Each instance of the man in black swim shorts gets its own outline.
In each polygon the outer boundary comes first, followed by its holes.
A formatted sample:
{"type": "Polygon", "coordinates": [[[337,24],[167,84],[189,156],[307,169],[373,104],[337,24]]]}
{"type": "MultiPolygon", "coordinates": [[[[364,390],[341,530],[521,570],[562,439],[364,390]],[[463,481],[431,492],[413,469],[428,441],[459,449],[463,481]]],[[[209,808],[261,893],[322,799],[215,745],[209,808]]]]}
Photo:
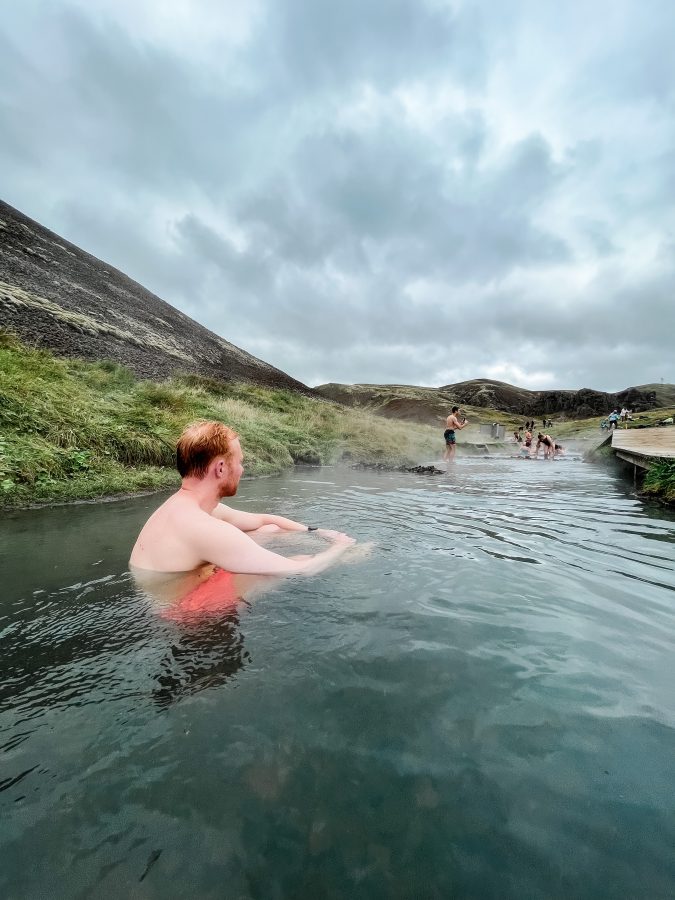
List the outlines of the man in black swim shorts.
{"type": "Polygon", "coordinates": [[[459,407],[455,406],[446,421],[446,430],[444,431],[445,449],[443,459],[446,461],[454,461],[456,448],[456,430],[460,430],[468,425],[468,421],[464,418],[461,422],[458,417],[459,407]]]}

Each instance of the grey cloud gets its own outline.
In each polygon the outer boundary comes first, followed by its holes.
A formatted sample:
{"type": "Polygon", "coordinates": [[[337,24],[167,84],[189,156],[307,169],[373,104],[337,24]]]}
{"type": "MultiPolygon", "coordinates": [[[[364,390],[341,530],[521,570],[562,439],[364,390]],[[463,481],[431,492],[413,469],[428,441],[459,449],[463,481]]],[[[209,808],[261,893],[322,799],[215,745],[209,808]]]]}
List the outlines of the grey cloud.
{"type": "MultiPolygon", "coordinates": [[[[489,168],[479,174],[450,171],[441,152],[431,152],[418,133],[389,122],[380,129],[363,134],[331,130],[301,143],[288,171],[282,195],[275,180],[262,185],[256,196],[247,198],[237,206],[241,223],[253,225],[265,246],[306,265],[319,264],[337,253],[358,268],[374,268],[377,255],[388,268],[406,269],[407,277],[442,272],[459,279],[477,277],[488,280],[516,265],[537,261],[556,262],[569,258],[570,252],[563,240],[534,225],[529,216],[565,176],[552,161],[547,144],[537,135],[518,144],[502,166],[489,168]],[[364,245],[369,242],[376,250],[369,255],[364,245]]],[[[475,122],[470,116],[469,133],[473,133],[475,122]]],[[[460,146],[467,132],[458,134],[460,146]]]]}
{"type": "Polygon", "coordinates": [[[579,234],[585,237],[591,249],[599,257],[605,257],[616,253],[618,249],[612,237],[612,229],[609,223],[584,216],[579,216],[575,218],[575,224],[579,234]]]}
{"type": "Polygon", "coordinates": [[[7,131],[16,137],[16,155],[39,151],[39,155],[71,172],[79,169],[102,172],[128,195],[140,187],[146,195],[153,192],[167,196],[195,189],[221,195],[238,177],[247,155],[267,124],[260,102],[239,85],[234,91],[214,79],[193,60],[179,59],[175,53],[137,40],[115,24],[96,24],[79,9],[66,6],[45,10],[42,24],[54,48],[53,58],[32,59],[12,42],[9,47],[15,59],[11,64],[12,106],[5,101],[4,115],[9,118],[7,131]],[[55,159],[66,145],[69,149],[68,159],[55,159]]]}
{"type": "Polygon", "coordinates": [[[649,15],[637,15],[631,21],[625,20],[622,44],[607,43],[601,55],[590,60],[584,67],[576,88],[583,97],[590,95],[595,99],[601,96],[637,103],[648,102],[667,107],[672,113],[672,105],[675,98],[675,59],[672,49],[675,38],[675,17],[671,0],[654,0],[649,9],[649,15]]]}
{"type": "Polygon", "coordinates": [[[204,263],[212,265],[226,277],[227,281],[237,285],[240,289],[254,291],[256,296],[273,291],[274,263],[265,252],[252,252],[248,250],[238,250],[232,242],[219,235],[193,215],[189,215],[182,218],[175,226],[176,235],[183,245],[186,258],[198,260],[198,265],[204,263]]]}
{"type": "Polygon", "coordinates": [[[371,82],[387,86],[402,80],[420,76],[429,70],[442,67],[463,83],[479,83],[484,79],[486,62],[479,29],[473,27],[473,14],[464,7],[454,10],[447,6],[422,0],[372,0],[368,3],[350,0],[337,3],[312,0],[290,0],[282,4],[269,4],[269,23],[263,42],[266,54],[277,63],[273,71],[283,80],[290,80],[309,93],[317,87],[330,91],[341,90],[351,82],[371,82]]]}

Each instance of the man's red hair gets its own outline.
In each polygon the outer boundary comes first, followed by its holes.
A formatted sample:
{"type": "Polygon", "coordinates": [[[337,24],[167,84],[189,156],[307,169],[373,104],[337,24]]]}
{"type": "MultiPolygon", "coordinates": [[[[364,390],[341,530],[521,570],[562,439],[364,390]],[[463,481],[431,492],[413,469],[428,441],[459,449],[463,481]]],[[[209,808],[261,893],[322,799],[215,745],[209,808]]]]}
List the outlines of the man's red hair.
{"type": "Polygon", "coordinates": [[[197,421],[187,426],[178,440],[176,454],[178,472],[183,478],[191,476],[201,478],[205,476],[212,460],[219,456],[223,456],[227,459],[232,454],[231,442],[238,438],[238,434],[233,430],[220,422],[214,421],[197,421]]]}

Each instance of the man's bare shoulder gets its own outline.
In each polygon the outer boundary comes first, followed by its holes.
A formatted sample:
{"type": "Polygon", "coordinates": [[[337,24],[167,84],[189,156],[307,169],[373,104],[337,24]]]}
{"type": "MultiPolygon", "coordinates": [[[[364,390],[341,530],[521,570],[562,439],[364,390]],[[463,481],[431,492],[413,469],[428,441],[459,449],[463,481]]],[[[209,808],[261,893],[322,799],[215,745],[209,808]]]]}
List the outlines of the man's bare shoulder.
{"type": "Polygon", "coordinates": [[[193,530],[201,524],[206,524],[216,521],[212,514],[203,510],[192,498],[186,496],[180,492],[176,492],[157,508],[146,524],[146,528],[149,526],[154,529],[158,527],[163,528],[170,528],[172,532],[183,533],[193,530]]]}

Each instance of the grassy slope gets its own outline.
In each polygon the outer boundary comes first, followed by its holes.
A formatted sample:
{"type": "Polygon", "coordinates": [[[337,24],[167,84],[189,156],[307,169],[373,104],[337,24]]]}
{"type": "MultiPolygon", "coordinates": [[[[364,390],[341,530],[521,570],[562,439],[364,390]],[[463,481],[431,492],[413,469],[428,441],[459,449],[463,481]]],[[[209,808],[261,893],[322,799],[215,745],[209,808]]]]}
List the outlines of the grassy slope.
{"type": "Polygon", "coordinates": [[[249,475],[278,472],[298,461],[327,463],[344,457],[356,461],[419,462],[439,453],[438,430],[421,425],[389,421],[360,410],[349,410],[326,401],[316,400],[295,393],[244,385],[231,385],[191,376],[160,383],[137,381],[129,370],[110,362],[91,363],[57,358],[45,351],[30,349],[6,332],[0,332],[0,505],[15,506],[33,502],[81,499],[178,484],[174,464],[174,442],[185,424],[198,418],[222,419],[240,433],[246,457],[245,466],[249,475]]]}

